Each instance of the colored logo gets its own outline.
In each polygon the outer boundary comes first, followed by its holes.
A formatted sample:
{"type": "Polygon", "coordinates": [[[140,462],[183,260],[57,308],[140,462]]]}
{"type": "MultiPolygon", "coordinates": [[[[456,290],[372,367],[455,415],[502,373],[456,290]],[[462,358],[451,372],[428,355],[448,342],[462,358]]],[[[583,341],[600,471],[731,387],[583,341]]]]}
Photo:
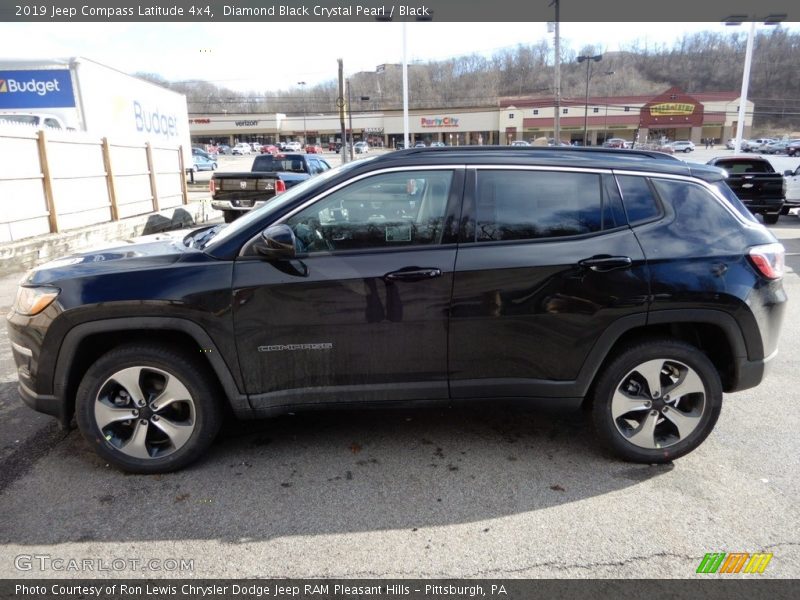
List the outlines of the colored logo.
{"type": "Polygon", "coordinates": [[[28,110],[41,108],[74,107],[75,101],[73,92],[71,74],[68,69],[44,69],[40,70],[6,70],[0,71],[0,109],[24,109],[28,110]]]}
{"type": "Polygon", "coordinates": [[[715,573],[724,574],[742,573],[753,574],[760,574],[764,572],[767,566],[773,557],[773,553],[706,553],[696,571],[698,573],[711,574],[715,573]]]}
{"type": "Polygon", "coordinates": [[[663,103],[650,106],[650,113],[654,116],[666,116],[691,115],[694,111],[695,105],[688,103],[663,103]]]}
{"type": "Polygon", "coordinates": [[[459,119],[452,117],[439,117],[431,118],[421,117],[421,121],[420,123],[421,127],[459,127],[459,119]]]}

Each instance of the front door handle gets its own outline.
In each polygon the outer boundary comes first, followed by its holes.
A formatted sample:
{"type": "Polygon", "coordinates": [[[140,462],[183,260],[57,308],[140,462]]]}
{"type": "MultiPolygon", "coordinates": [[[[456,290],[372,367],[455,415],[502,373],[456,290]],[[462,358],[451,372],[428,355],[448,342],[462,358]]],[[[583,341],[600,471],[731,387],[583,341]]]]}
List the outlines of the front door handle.
{"type": "Polygon", "coordinates": [[[578,261],[579,265],[590,269],[596,272],[604,272],[617,269],[628,268],[632,265],[632,258],[625,256],[596,256],[578,261]]]}
{"type": "Polygon", "coordinates": [[[390,281],[400,281],[409,282],[425,280],[440,277],[442,273],[440,269],[436,268],[427,268],[409,267],[385,274],[383,279],[390,281]]]}

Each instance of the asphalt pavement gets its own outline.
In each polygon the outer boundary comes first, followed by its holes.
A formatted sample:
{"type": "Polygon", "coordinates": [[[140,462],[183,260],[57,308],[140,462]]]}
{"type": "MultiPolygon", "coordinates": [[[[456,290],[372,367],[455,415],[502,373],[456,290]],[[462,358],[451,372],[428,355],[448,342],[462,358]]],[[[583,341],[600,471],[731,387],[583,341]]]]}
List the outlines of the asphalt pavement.
{"type": "MultiPolygon", "coordinates": [[[[800,381],[800,254],[800,218],[784,217],[771,229],[787,248],[786,290],[790,298],[778,357],[769,376],[759,388],[726,396],[717,428],[697,451],[667,466],[634,465],[611,458],[598,446],[584,413],[551,414],[494,406],[291,415],[261,422],[230,423],[204,459],[179,473],[151,476],[129,476],[107,466],[75,431],[61,432],[52,420],[23,406],[15,391],[15,375],[6,332],[0,327],[0,577],[93,577],[96,573],[34,568],[21,571],[19,558],[36,554],[65,559],[126,560],[124,569],[103,574],[107,577],[581,577],[692,578],[706,552],[772,552],[774,556],[762,578],[800,576],[800,457],[793,437],[800,429],[797,386],[800,381]],[[166,559],[184,560],[185,569],[164,569],[166,559]]],[[[0,279],[0,312],[7,313],[20,274],[0,279]]],[[[702,149],[690,158],[703,162],[702,149]]]]}

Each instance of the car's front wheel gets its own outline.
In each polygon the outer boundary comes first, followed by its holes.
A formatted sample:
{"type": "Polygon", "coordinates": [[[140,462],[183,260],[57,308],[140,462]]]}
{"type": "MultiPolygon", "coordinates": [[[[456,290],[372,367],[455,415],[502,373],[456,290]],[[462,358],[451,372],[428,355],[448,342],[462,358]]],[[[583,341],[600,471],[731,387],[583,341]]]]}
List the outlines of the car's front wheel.
{"type": "Polygon", "coordinates": [[[763,213],[764,224],[775,224],[778,222],[781,212],[776,212],[774,213],[763,213]]]}
{"type": "Polygon", "coordinates": [[[720,413],[722,401],[722,388],[718,372],[707,356],[697,348],[683,342],[667,339],[657,339],[630,347],[617,356],[605,369],[596,385],[593,408],[595,426],[600,437],[613,452],[627,460],[646,463],[665,463],[685,455],[699,446],[713,429],[720,413]]]}
{"type": "Polygon", "coordinates": [[[135,473],[162,473],[180,469],[197,459],[214,440],[221,423],[221,411],[215,385],[209,379],[201,365],[182,352],[171,348],[152,345],[133,344],[114,349],[104,355],[88,369],[77,391],[76,417],[82,435],[102,458],[122,470],[135,473]]]}

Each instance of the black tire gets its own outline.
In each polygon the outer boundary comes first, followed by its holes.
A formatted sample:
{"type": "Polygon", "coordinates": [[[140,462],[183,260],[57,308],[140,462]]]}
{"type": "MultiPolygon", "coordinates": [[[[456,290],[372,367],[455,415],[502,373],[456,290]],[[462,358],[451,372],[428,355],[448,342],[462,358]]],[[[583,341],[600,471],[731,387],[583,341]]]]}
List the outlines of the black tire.
{"type": "Polygon", "coordinates": [[[694,346],[680,341],[664,338],[639,343],[622,350],[602,372],[596,384],[592,410],[595,427],[599,437],[612,452],[625,460],[642,463],[666,463],[685,455],[699,446],[711,432],[720,414],[722,401],[722,388],[718,372],[707,356],[694,346]],[[678,384],[662,386],[663,397],[652,399],[646,389],[646,379],[642,385],[643,395],[628,395],[630,388],[626,387],[622,396],[637,404],[642,397],[642,404],[650,403],[645,411],[637,407],[630,412],[618,412],[617,419],[613,418],[612,407],[614,397],[624,384],[636,383],[637,368],[664,360],[659,376],[661,382],[673,383],[664,372],[676,367],[687,367],[678,384]],[[694,427],[683,437],[673,421],[679,408],[670,405],[669,391],[679,388],[680,382],[689,382],[688,373],[693,373],[698,385],[702,384],[703,392],[683,395],[676,400],[683,403],[681,409],[689,407],[692,412],[680,414],[691,416],[694,427]],[[647,418],[658,424],[653,427],[653,447],[643,447],[633,442],[648,424],[647,418]],[[630,425],[637,417],[642,418],[638,428],[630,425]],[[657,439],[655,433],[666,436],[657,439]]]}
{"type": "Polygon", "coordinates": [[[180,469],[199,458],[210,446],[218,432],[222,419],[218,386],[210,379],[202,365],[177,349],[147,344],[129,344],[112,350],[101,357],[87,371],[78,389],[76,399],[76,420],[83,436],[101,458],[123,471],[142,474],[164,473],[180,469]],[[164,399],[156,392],[174,386],[189,394],[188,400],[178,393],[179,400],[157,407],[156,402],[164,399]],[[115,415],[114,420],[101,427],[98,423],[97,410],[130,411],[134,418],[126,420],[115,415]],[[134,432],[139,432],[140,423],[144,425],[140,446],[149,457],[133,457],[130,448],[135,448],[134,432]],[[124,386],[119,383],[121,373],[136,372],[138,368],[139,374],[136,378],[138,391],[132,385],[124,386]],[[120,390],[131,388],[129,404],[121,406],[112,402],[113,398],[120,399],[120,390]],[[175,431],[180,431],[179,444],[173,443],[173,436],[163,433],[166,422],[175,431]],[[147,398],[142,406],[136,404],[136,395],[147,398]]]}
{"type": "Polygon", "coordinates": [[[763,213],[763,219],[765,224],[775,224],[778,222],[781,212],[776,212],[774,213],[763,213]]]}
{"type": "Polygon", "coordinates": [[[223,211],[223,216],[225,224],[226,223],[230,223],[234,221],[238,218],[239,214],[237,211],[223,211]]]}
{"type": "Polygon", "coordinates": [[[691,152],[691,148],[686,148],[684,151],[684,153],[689,153],[691,152]]]}
{"type": "Polygon", "coordinates": [[[785,206],[781,209],[780,214],[780,215],[784,216],[789,214],[790,208],[789,206],[785,206]]]}

